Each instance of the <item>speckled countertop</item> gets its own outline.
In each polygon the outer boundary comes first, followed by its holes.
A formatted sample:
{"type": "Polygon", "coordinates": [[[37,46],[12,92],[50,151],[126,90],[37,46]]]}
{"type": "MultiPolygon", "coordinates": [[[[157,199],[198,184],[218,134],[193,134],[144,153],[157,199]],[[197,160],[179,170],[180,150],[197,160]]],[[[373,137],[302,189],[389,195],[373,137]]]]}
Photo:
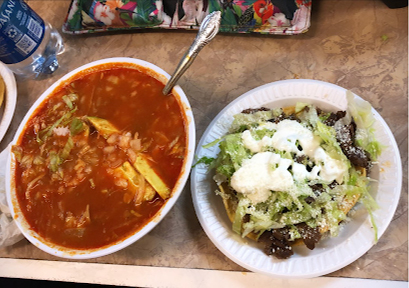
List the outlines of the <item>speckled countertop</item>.
{"type": "MultiPolygon", "coordinates": [[[[335,276],[408,281],[408,169],[408,8],[388,9],[380,0],[344,1],[323,0],[313,2],[311,26],[307,33],[295,36],[242,35],[220,34],[201,52],[191,67],[181,79],[179,83],[189,98],[197,126],[197,138],[199,139],[207,126],[223,107],[242,94],[258,86],[278,80],[298,78],[315,79],[330,82],[351,90],[370,102],[385,120],[393,132],[400,150],[403,167],[403,178],[401,200],[390,226],[377,244],[359,259],[348,266],[328,276],[335,276]]],[[[186,31],[153,31],[147,32],[104,34],[94,34],[75,36],[63,34],[67,50],[61,57],[61,68],[49,79],[38,81],[24,81],[18,78],[18,99],[16,111],[11,125],[0,146],[2,151],[11,140],[20,122],[30,106],[48,86],[66,73],[86,63],[99,59],[118,56],[134,57],[151,62],[171,73],[197,33],[186,31]]],[[[123,250],[107,256],[83,262],[122,264],[151,266],[211,269],[237,271],[246,271],[223,255],[212,243],[201,228],[194,211],[188,183],[180,199],[164,220],[151,232],[136,243],[123,250]]],[[[60,31],[70,4],[68,0],[51,1],[29,0],[29,5],[60,31]]],[[[12,246],[0,250],[0,257],[7,258],[42,259],[62,261],[36,248],[25,239],[12,246]]]]}

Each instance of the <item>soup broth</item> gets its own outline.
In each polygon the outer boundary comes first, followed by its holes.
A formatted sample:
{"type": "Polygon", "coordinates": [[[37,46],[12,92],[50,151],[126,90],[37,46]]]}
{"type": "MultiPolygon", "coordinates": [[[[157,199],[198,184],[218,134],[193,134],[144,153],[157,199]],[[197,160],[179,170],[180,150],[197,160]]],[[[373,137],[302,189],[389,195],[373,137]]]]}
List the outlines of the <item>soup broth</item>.
{"type": "Polygon", "coordinates": [[[154,217],[169,198],[182,170],[186,152],[186,121],[180,101],[172,94],[165,96],[161,92],[164,85],[141,67],[131,67],[127,64],[106,64],[81,73],[59,86],[37,110],[28,122],[16,145],[12,149],[16,159],[15,178],[17,198],[24,216],[32,229],[48,241],[65,247],[79,249],[91,249],[113,244],[138,231],[154,217]]]}

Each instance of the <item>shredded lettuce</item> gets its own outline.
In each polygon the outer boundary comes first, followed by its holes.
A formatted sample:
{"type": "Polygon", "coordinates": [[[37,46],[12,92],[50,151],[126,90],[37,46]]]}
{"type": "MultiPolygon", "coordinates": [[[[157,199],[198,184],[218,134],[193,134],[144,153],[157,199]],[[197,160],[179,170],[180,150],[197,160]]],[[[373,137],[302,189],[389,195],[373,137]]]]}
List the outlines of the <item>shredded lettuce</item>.
{"type": "Polygon", "coordinates": [[[351,91],[347,91],[348,111],[354,119],[354,120],[359,128],[366,129],[371,128],[375,121],[375,119],[372,114],[372,106],[366,101],[355,98],[352,92],[351,91]]]}
{"type": "Polygon", "coordinates": [[[301,112],[304,108],[308,106],[308,104],[306,103],[301,102],[297,102],[295,106],[295,113],[297,113],[301,112]]]}
{"type": "MultiPolygon", "coordinates": [[[[316,126],[313,132],[323,140],[324,144],[321,145],[328,154],[333,158],[342,161],[349,169],[351,166],[350,162],[342,151],[340,146],[336,139],[336,133],[334,128],[326,125],[320,121],[316,121],[316,126]]],[[[343,177],[347,180],[349,176],[347,174],[343,177]]]]}
{"type": "Polygon", "coordinates": [[[84,125],[82,120],[76,117],[74,118],[73,118],[71,123],[70,126],[70,132],[72,136],[73,136],[83,131],[84,129],[84,125]]]}
{"type": "Polygon", "coordinates": [[[204,156],[197,160],[197,161],[192,167],[194,168],[196,166],[203,163],[203,164],[207,165],[211,165],[212,163],[215,159],[216,158],[204,156]]]}
{"type": "Polygon", "coordinates": [[[217,168],[217,172],[226,176],[230,178],[235,171],[239,169],[243,160],[250,157],[250,153],[244,146],[241,140],[241,133],[234,134],[230,134],[225,137],[224,141],[220,142],[219,146],[221,151],[216,161],[217,168]]]}
{"type": "Polygon", "coordinates": [[[68,137],[67,141],[61,152],[60,157],[62,160],[66,160],[68,157],[71,151],[74,146],[74,143],[72,137],[68,137]]]}
{"type": "Polygon", "coordinates": [[[251,114],[247,114],[241,113],[234,115],[234,120],[230,128],[230,133],[242,132],[243,131],[252,127],[256,127],[259,123],[265,122],[270,119],[274,118],[282,113],[282,109],[276,109],[278,110],[260,111],[251,114]]]}
{"type": "Polygon", "coordinates": [[[317,122],[321,121],[320,120],[320,118],[318,116],[315,106],[310,105],[309,104],[308,109],[304,109],[304,110],[301,114],[300,112],[299,118],[304,122],[309,124],[313,127],[315,127],[317,122]]]}
{"type": "Polygon", "coordinates": [[[224,137],[217,139],[209,143],[202,146],[202,147],[206,149],[214,146],[220,142],[223,138],[224,137]]]}
{"type": "Polygon", "coordinates": [[[64,95],[62,98],[64,102],[65,102],[69,109],[73,109],[74,105],[73,102],[77,100],[78,100],[78,95],[74,93],[71,93],[67,95],[64,95]]]}
{"type": "Polygon", "coordinates": [[[73,113],[78,109],[76,108],[75,108],[70,111],[69,111],[64,114],[55,122],[50,126],[38,132],[36,136],[37,137],[36,141],[40,143],[44,141],[50,136],[52,135],[54,128],[58,127],[60,125],[64,126],[66,124],[71,122],[72,120],[73,113]]]}
{"type": "Polygon", "coordinates": [[[21,162],[23,155],[23,150],[20,146],[14,145],[11,147],[11,151],[15,156],[17,161],[20,162],[21,162]]]}
{"type": "Polygon", "coordinates": [[[248,199],[242,198],[239,202],[237,208],[235,212],[235,215],[232,227],[233,231],[241,235],[242,231],[242,220],[246,213],[246,207],[248,204],[248,199]]]}
{"type": "Polygon", "coordinates": [[[349,193],[349,197],[353,196],[353,191],[360,196],[359,202],[363,204],[365,208],[368,212],[370,216],[371,223],[374,229],[375,239],[375,244],[378,240],[378,229],[375,221],[373,215],[373,211],[377,210],[379,207],[375,200],[370,193],[369,188],[369,178],[362,174],[361,172],[351,168],[352,173],[351,174],[351,180],[350,185],[353,185],[347,193],[347,196],[349,193]]]}
{"type": "Polygon", "coordinates": [[[344,220],[346,219],[346,215],[343,211],[339,209],[338,203],[334,201],[329,201],[324,205],[326,212],[323,216],[327,223],[329,227],[330,234],[332,237],[336,237],[338,235],[339,231],[339,223],[344,220]]]}
{"type": "Polygon", "coordinates": [[[254,139],[259,140],[260,140],[264,137],[272,137],[274,135],[274,131],[272,131],[268,129],[256,129],[251,131],[251,135],[252,135],[254,139]]]}
{"type": "Polygon", "coordinates": [[[372,107],[367,101],[360,99],[356,98],[351,91],[347,91],[348,108],[348,112],[352,117],[357,125],[356,138],[356,144],[361,147],[370,154],[372,160],[375,161],[381,153],[383,146],[376,140],[373,125],[375,123],[375,119],[372,111],[372,107]]]}
{"type": "MultiPolygon", "coordinates": [[[[343,152],[336,138],[336,131],[334,127],[327,125],[323,122],[331,113],[318,115],[316,107],[303,103],[297,103],[295,107],[296,115],[303,126],[309,128],[315,136],[321,139],[320,145],[331,158],[341,161],[347,169],[343,183],[336,183],[335,187],[322,180],[303,180],[299,182],[295,181],[296,188],[287,192],[273,191],[266,201],[254,204],[245,194],[237,193],[238,203],[233,222],[233,230],[244,237],[249,233],[255,233],[259,235],[267,230],[288,227],[291,231],[292,240],[302,237],[294,225],[304,222],[311,227],[327,227],[331,236],[338,236],[340,224],[347,217],[344,205],[345,201],[354,204],[357,198],[362,203],[368,211],[371,218],[377,241],[377,228],[374,222],[372,211],[378,207],[369,192],[368,178],[353,166],[343,152]],[[311,188],[315,185],[320,185],[321,189],[317,190],[311,188]],[[244,215],[247,220],[243,223],[244,215]]],[[[249,130],[254,140],[258,141],[266,137],[272,138],[276,130],[264,128],[263,124],[283,114],[282,108],[268,111],[260,111],[249,114],[240,113],[234,116],[234,120],[227,135],[204,146],[205,149],[218,144],[220,151],[216,159],[201,158],[196,164],[203,163],[216,169],[217,182],[226,182],[230,184],[231,177],[241,166],[244,160],[252,158],[255,154],[244,146],[242,138],[242,131],[249,130]]],[[[378,156],[382,148],[379,142],[375,139],[373,127],[374,119],[371,106],[367,102],[357,103],[352,93],[348,92],[348,112],[357,125],[356,145],[370,153],[372,162],[378,156]]],[[[281,159],[290,159],[297,163],[301,163],[311,169],[315,165],[312,160],[307,157],[295,160],[298,157],[295,152],[279,151],[272,147],[266,146],[262,148],[280,155],[281,159]]],[[[294,173],[291,166],[287,169],[290,173],[294,173]]],[[[278,167],[271,167],[272,171],[278,167]]]]}
{"type": "Polygon", "coordinates": [[[48,168],[53,172],[57,172],[59,166],[63,161],[55,151],[51,151],[49,155],[49,163],[48,168]]]}

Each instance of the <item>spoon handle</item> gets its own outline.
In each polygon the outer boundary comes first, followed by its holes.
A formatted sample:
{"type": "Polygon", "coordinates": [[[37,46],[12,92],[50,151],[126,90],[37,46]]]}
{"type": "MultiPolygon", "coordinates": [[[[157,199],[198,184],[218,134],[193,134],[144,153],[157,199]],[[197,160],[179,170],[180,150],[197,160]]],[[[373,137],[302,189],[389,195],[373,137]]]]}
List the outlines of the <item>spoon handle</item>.
{"type": "Polygon", "coordinates": [[[177,67],[171,77],[162,91],[164,95],[167,95],[182,75],[190,66],[196,57],[203,47],[207,44],[215,37],[219,30],[221,15],[221,11],[215,11],[205,17],[200,27],[197,35],[195,39],[189,49],[185,54],[179,63],[177,67]]]}

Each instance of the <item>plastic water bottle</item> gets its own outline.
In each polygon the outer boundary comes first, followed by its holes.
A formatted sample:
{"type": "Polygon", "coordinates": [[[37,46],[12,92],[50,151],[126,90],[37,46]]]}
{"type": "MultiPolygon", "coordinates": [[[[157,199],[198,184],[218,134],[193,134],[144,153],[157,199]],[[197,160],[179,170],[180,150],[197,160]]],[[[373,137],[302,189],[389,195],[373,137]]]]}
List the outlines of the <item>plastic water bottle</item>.
{"type": "Polygon", "coordinates": [[[26,3],[21,0],[0,0],[0,61],[4,63],[16,74],[29,78],[37,78],[54,72],[59,66],[56,55],[60,54],[64,51],[64,47],[62,39],[59,33],[33,11],[26,3]]]}

